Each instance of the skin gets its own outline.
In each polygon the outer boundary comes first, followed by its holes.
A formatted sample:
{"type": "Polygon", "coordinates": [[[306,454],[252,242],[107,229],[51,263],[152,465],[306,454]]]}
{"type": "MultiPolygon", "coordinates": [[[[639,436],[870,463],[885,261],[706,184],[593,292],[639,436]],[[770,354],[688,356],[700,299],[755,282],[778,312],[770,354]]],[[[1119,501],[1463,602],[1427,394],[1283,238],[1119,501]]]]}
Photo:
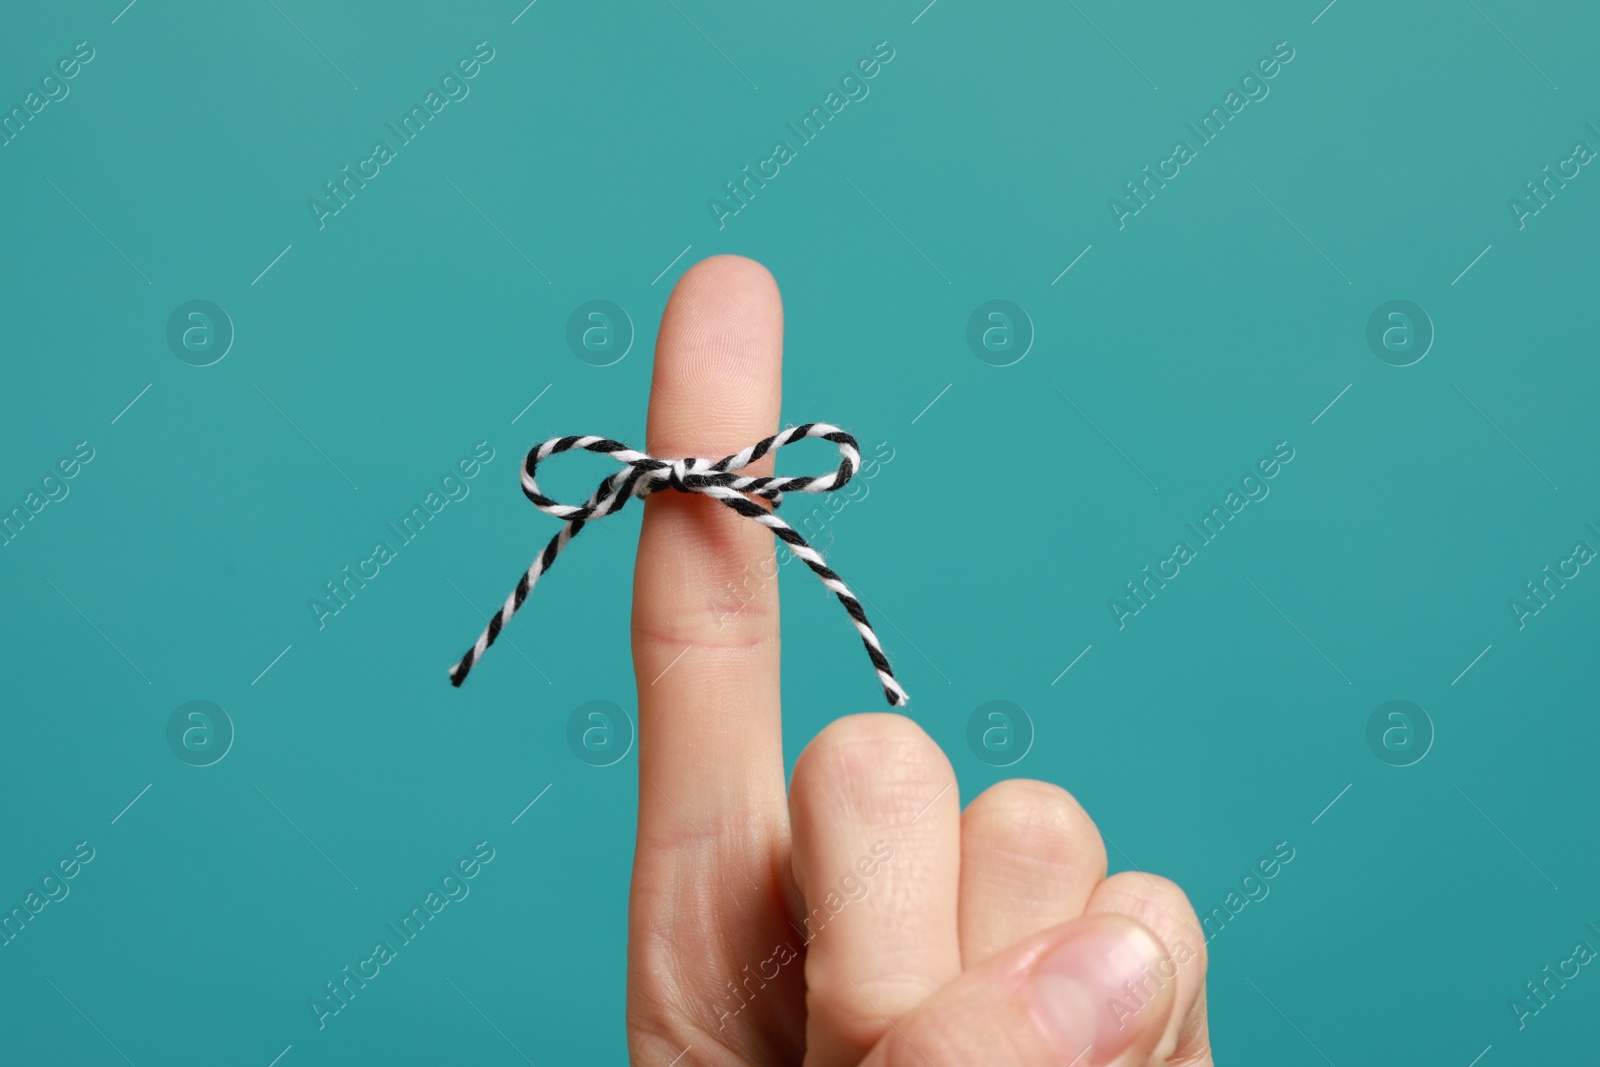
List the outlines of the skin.
{"type": "MultiPolygon", "coordinates": [[[[1017,779],[994,785],[962,810],[949,759],[908,714],[862,714],[836,719],[805,747],[786,790],[781,731],[778,583],[750,577],[773,573],[774,538],[765,529],[698,495],[664,492],[647,498],[635,575],[632,641],[639,696],[640,803],[629,917],[627,1024],[631,1062],[642,1067],[997,1065],[1212,1065],[1205,1010],[1205,937],[1184,892],[1165,878],[1134,872],[1106,877],[1106,852],[1095,824],[1070,794],[1055,784],[1017,779]],[[1161,979],[1115,998],[1112,977],[1153,972],[1161,979]],[[729,586],[754,588],[754,597],[726,604],[729,586]]],[[[762,265],[725,255],[703,261],[682,275],[664,313],[657,345],[647,429],[648,451],[662,457],[727,455],[779,428],[783,313],[776,283],[762,265]]],[[[770,456],[751,473],[770,472],[770,456]]]]}

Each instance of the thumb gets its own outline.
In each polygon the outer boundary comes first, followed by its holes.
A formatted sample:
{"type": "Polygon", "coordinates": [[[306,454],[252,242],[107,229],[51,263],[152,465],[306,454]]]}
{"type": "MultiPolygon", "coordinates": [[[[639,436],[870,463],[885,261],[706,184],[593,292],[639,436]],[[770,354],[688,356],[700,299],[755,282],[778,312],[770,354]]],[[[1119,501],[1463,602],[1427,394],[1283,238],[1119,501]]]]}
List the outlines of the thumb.
{"type": "Polygon", "coordinates": [[[930,997],[908,1016],[900,1018],[860,1067],[961,1067],[976,1063],[999,1067],[1143,1067],[1157,1048],[1173,1007],[1177,966],[1155,935],[1138,923],[1119,916],[1091,915],[1054,928],[969,971],[930,997]]]}

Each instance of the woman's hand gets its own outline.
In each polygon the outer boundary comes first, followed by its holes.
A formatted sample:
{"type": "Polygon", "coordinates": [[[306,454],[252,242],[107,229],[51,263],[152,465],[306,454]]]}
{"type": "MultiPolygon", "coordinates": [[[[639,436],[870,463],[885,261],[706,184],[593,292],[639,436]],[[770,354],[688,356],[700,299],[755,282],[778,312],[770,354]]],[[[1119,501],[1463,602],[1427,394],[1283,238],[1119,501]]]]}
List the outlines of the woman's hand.
{"type": "MultiPolygon", "coordinates": [[[[640,809],[630,908],[627,1022],[631,1060],[638,1067],[804,1064],[808,1067],[1071,1067],[1211,1064],[1204,998],[1205,938],[1184,893],[1165,879],[1136,872],[1107,877],[1105,849],[1094,823],[1069,794],[1053,784],[1016,779],[994,786],[961,811],[953,768],[937,745],[907,715],[869,714],[839,718],[807,745],[786,793],[781,730],[778,603],[771,533],[708,498],[664,491],[647,499],[635,576],[633,647],[639,698],[640,809]]],[[[646,449],[661,457],[731,454],[779,428],[783,310],[772,276],[751,260],[719,256],[696,265],[681,278],[664,313],[655,358],[646,449]]]]}

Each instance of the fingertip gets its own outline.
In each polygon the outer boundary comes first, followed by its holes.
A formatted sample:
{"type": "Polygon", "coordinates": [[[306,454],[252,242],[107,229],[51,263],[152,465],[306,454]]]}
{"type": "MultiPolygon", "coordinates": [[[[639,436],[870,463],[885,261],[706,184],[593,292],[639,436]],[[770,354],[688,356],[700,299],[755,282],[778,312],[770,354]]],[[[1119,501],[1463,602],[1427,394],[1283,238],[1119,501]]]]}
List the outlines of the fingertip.
{"type": "Polygon", "coordinates": [[[757,261],[734,255],[719,255],[697,262],[678,280],[663,316],[656,351],[647,437],[649,450],[661,454],[733,453],[775,429],[781,402],[783,312],[780,294],[774,276],[757,261]]]}
{"type": "Polygon", "coordinates": [[[871,789],[887,779],[898,782],[909,780],[944,783],[954,782],[954,771],[945,752],[918,722],[906,715],[892,712],[863,712],[843,716],[828,723],[803,749],[795,764],[795,787],[803,790],[813,777],[828,797],[837,798],[853,788],[871,789]]]}
{"type": "Polygon", "coordinates": [[[758,261],[734,254],[719,254],[702,259],[688,268],[674,285],[674,297],[705,286],[709,283],[713,290],[728,288],[755,295],[763,290],[775,296],[778,291],[776,282],[770,271],[758,261]]]}

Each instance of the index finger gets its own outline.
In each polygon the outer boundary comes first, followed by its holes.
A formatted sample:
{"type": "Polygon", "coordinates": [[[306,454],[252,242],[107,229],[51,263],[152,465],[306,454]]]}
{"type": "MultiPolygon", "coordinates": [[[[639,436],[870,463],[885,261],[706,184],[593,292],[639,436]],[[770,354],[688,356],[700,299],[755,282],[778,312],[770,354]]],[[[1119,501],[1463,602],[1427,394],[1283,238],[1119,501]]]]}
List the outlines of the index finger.
{"type": "MultiPolygon", "coordinates": [[[[647,497],[635,571],[632,639],[640,716],[640,800],[635,874],[692,885],[720,866],[762,870],[788,836],[779,698],[779,630],[774,537],[768,530],[704,495],[663,491],[647,497]]],[[[655,359],[647,431],[648,451],[659,458],[719,457],[737,452],[776,431],[781,400],[782,310],[776,283],[763,266],[741,257],[719,256],[698,263],[681,277],[663,315],[655,359]]],[[[769,456],[747,470],[754,475],[772,470],[769,456]]]]}

